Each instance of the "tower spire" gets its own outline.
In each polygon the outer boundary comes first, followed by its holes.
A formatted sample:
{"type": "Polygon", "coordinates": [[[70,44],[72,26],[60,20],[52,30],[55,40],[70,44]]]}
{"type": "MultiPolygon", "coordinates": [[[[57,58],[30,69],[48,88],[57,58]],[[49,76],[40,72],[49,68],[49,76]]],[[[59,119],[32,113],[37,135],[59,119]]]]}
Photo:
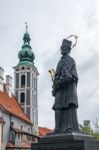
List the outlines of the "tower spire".
{"type": "Polygon", "coordinates": [[[25,25],[26,29],[26,31],[23,38],[24,44],[23,46],[26,45],[30,46],[30,39],[31,41],[30,36],[28,32],[28,26],[26,21],[25,23],[26,27],[25,25]]]}
{"type": "Polygon", "coordinates": [[[26,33],[28,33],[28,26],[27,22],[25,22],[26,28],[26,33]]]}

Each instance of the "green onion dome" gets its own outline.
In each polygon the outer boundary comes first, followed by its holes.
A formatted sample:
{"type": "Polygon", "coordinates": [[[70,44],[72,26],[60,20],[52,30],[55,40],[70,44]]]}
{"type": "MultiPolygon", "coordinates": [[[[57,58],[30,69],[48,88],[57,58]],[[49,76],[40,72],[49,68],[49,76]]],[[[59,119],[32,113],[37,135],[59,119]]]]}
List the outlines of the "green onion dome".
{"type": "Polygon", "coordinates": [[[35,57],[35,56],[30,45],[30,39],[31,41],[29,33],[28,34],[27,30],[23,37],[24,44],[23,44],[22,48],[19,52],[18,57],[20,61],[18,65],[18,66],[22,64],[26,64],[24,65],[28,64],[26,65],[31,64],[33,64],[35,57]]]}

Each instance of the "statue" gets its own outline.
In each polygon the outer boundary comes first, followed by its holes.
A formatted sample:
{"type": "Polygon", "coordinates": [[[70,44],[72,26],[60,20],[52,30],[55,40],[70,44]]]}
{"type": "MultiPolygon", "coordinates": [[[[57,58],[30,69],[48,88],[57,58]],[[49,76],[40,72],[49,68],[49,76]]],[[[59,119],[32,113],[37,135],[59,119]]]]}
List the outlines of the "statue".
{"type": "MultiPolygon", "coordinates": [[[[61,52],[62,56],[58,63],[57,67],[53,81],[53,87],[52,85],[53,91],[52,89],[52,94],[55,98],[55,103],[54,101],[53,109],[55,112],[55,128],[54,133],[62,133],[75,131],[79,131],[79,129],[77,115],[78,102],[77,95],[77,87],[78,77],[76,69],[76,65],[74,60],[69,54],[71,50],[71,47],[72,43],[70,40],[64,39],[63,40],[61,48],[61,52]]],[[[51,73],[50,70],[49,72],[51,73]]]]}
{"type": "Polygon", "coordinates": [[[99,148],[99,142],[94,139],[96,138],[92,137],[92,136],[80,131],[79,129],[77,115],[78,102],[77,95],[77,87],[78,77],[76,69],[76,65],[74,60],[69,54],[72,48],[74,47],[71,41],[67,39],[64,39],[62,43],[61,50],[62,57],[61,58],[58,63],[56,70],[56,71],[53,69],[49,70],[50,75],[51,73],[51,79],[52,77],[53,84],[52,89],[53,87],[52,93],[55,98],[55,103],[54,101],[53,109],[55,112],[55,128],[53,132],[51,133],[49,133],[42,138],[39,138],[37,143],[33,143],[32,146],[32,150],[98,150],[99,148]]]}

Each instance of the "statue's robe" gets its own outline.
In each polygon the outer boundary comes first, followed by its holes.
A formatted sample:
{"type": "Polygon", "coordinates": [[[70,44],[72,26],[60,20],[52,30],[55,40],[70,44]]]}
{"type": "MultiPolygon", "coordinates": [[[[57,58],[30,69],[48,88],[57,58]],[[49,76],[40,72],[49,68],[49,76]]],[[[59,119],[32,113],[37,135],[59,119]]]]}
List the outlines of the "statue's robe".
{"type": "Polygon", "coordinates": [[[57,66],[54,82],[59,82],[59,84],[62,80],[62,82],[57,89],[54,84],[53,86],[55,89],[55,102],[53,106],[53,110],[57,111],[55,112],[59,114],[56,114],[56,117],[59,117],[60,114],[61,124],[60,130],[64,132],[65,131],[70,128],[70,129],[78,131],[78,124],[76,108],[78,107],[77,89],[77,85],[78,77],[76,69],[76,65],[74,59],[68,55],[64,55],[66,56],[62,56],[57,66]]]}

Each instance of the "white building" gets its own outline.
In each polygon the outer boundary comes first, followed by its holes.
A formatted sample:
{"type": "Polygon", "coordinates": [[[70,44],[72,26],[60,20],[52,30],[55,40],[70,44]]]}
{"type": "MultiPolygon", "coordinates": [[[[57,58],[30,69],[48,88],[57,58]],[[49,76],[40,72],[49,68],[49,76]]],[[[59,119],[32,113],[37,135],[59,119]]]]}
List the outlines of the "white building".
{"type": "Polygon", "coordinates": [[[37,83],[38,73],[37,69],[34,65],[34,55],[31,49],[30,42],[30,37],[26,29],[26,33],[24,35],[23,39],[24,43],[21,50],[18,55],[20,60],[18,64],[14,67],[14,76],[15,74],[14,82],[15,96],[13,95],[11,91],[12,85],[12,79],[8,74],[6,77],[6,83],[4,83],[4,71],[2,67],[0,67],[0,150],[5,150],[5,149],[9,150],[12,149],[16,150],[21,149],[30,149],[32,141],[33,142],[37,142],[38,134],[38,117],[37,96],[37,83]]]}

